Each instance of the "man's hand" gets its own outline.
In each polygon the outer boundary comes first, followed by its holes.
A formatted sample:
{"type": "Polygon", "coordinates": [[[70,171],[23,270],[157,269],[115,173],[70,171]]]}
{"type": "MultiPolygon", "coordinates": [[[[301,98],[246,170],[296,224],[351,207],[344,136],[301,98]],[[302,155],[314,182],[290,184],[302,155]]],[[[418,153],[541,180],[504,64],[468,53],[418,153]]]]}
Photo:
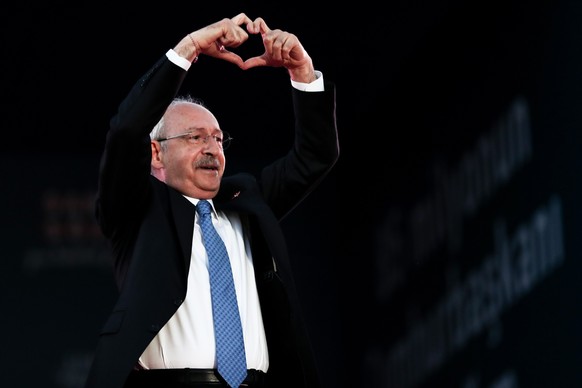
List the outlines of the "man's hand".
{"type": "Polygon", "coordinates": [[[192,60],[199,55],[203,54],[231,62],[244,69],[244,62],[242,58],[235,53],[228,50],[228,48],[235,48],[239,46],[247,40],[249,36],[242,26],[244,25],[248,28],[253,22],[243,12],[230,19],[226,18],[195,31],[189,34],[175,47],[175,51],[180,55],[192,60]]]}
{"type": "Polygon", "coordinates": [[[251,23],[247,24],[247,31],[251,34],[261,34],[262,39],[265,51],[262,55],[253,57],[246,60],[241,68],[246,69],[260,66],[281,67],[285,67],[294,81],[309,83],[316,79],[312,61],[298,39],[294,34],[284,31],[278,29],[272,30],[268,27],[263,19],[259,17],[251,23]]]}

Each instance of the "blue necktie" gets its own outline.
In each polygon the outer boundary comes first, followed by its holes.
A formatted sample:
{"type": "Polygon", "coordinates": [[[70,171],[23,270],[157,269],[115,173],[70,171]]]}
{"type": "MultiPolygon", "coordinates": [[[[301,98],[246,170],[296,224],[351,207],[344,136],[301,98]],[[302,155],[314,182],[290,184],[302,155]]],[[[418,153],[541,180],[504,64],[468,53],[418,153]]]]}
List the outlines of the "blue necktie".
{"type": "Polygon", "coordinates": [[[209,271],[216,346],[217,370],[230,386],[238,388],[247,375],[247,370],[243,336],[232,272],[228,255],[224,243],[213,226],[211,216],[211,206],[209,202],[201,199],[196,207],[200,220],[203,241],[208,255],[208,267],[209,271]]]}

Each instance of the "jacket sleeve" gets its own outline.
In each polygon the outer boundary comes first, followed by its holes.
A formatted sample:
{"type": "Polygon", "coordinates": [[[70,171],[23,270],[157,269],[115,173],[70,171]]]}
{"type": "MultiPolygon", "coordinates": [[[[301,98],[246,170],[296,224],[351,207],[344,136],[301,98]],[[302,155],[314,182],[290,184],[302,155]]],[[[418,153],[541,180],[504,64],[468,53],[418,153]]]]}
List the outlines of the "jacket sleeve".
{"type": "Polygon", "coordinates": [[[294,116],[294,141],[291,148],[287,154],[262,170],[260,182],[264,197],[278,219],[282,219],[312,191],[325,177],[336,163],[339,157],[339,145],[336,121],[336,110],[335,87],[333,83],[326,81],[324,92],[304,92],[293,88],[292,93],[294,116]]]}
{"type": "Polygon", "coordinates": [[[116,114],[111,119],[100,164],[96,206],[96,216],[104,234],[109,237],[123,220],[131,222],[139,219],[150,194],[149,184],[151,157],[151,150],[149,134],[164,113],[167,107],[178,92],[187,72],[167,59],[164,54],[135,84],[119,106],[116,114]]]}

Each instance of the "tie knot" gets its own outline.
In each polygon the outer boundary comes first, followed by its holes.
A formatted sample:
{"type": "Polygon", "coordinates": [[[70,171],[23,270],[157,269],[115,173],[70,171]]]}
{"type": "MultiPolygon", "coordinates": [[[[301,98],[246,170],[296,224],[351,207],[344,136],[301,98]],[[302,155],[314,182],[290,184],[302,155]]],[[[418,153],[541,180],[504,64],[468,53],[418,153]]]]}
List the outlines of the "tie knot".
{"type": "Polygon", "coordinates": [[[205,200],[200,200],[197,205],[196,208],[197,212],[202,216],[202,215],[206,215],[211,213],[211,206],[209,202],[205,200]]]}

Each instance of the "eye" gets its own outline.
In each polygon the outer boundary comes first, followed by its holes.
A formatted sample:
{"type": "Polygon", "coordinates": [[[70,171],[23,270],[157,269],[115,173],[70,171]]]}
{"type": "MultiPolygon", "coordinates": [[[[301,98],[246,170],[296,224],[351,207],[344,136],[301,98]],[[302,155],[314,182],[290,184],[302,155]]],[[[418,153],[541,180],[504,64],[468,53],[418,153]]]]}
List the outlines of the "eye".
{"type": "Polygon", "coordinates": [[[194,134],[190,134],[186,136],[186,138],[189,142],[194,143],[198,143],[200,142],[202,138],[200,135],[194,134]]]}
{"type": "Polygon", "coordinates": [[[222,144],[223,140],[222,136],[216,135],[214,136],[213,136],[215,141],[220,144],[222,144]]]}

